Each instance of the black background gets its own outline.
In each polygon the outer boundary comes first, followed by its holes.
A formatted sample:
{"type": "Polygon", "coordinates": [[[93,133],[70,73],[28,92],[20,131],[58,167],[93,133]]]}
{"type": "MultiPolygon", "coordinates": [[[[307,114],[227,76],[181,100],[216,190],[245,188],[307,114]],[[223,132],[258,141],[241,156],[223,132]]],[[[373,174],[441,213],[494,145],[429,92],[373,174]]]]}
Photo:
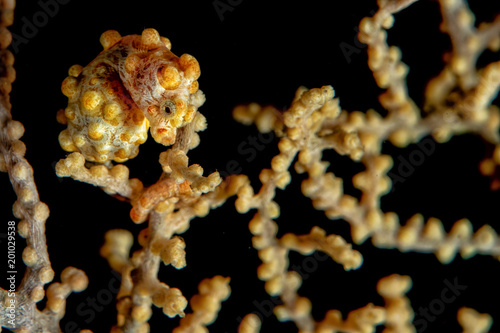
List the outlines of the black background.
{"type": "MultiPolygon", "coordinates": [[[[256,102],[286,109],[299,85],[311,88],[332,84],[343,109],[364,111],[372,107],[384,113],[377,101],[378,90],[367,67],[365,48],[355,40],[358,21],[377,8],[375,1],[343,2],[312,1],[291,3],[283,1],[218,1],[230,5],[232,10],[218,14],[212,1],[120,1],[72,0],[53,8],[52,17],[43,14],[43,1],[19,1],[13,28],[17,77],[11,96],[13,117],[25,125],[26,156],[33,166],[41,200],[49,204],[51,215],[47,222],[47,238],[51,263],[57,275],[68,265],[84,269],[91,280],[88,290],[69,296],[66,315],[61,323],[64,332],[78,332],[69,327],[89,328],[96,332],[107,332],[115,322],[115,304],[106,297],[115,277],[99,253],[105,231],[121,227],[137,233],[146,225],[134,225],[129,218],[129,205],[106,195],[98,188],[69,179],[56,178],[54,164],[66,154],[59,146],[57,138],[63,127],[55,121],[56,110],[66,107],[66,98],[59,90],[71,64],[88,64],[101,50],[99,34],[111,28],[124,35],[141,33],[143,29],[152,27],[171,40],[174,54],[190,53],[198,59],[202,72],[199,85],[208,99],[201,109],[208,121],[208,129],[202,133],[200,146],[190,153],[190,163],[200,163],[207,174],[216,170],[231,172],[231,164],[238,166],[238,172],[249,175],[255,188],[259,187],[258,174],[277,152],[275,139],[256,152],[256,159],[241,151],[241,145],[259,136],[256,129],[238,124],[231,117],[232,108],[240,103],[256,102]],[[358,50],[346,58],[339,45],[348,45],[358,50]],[[26,33],[26,22],[39,24],[29,37],[26,33]],[[89,310],[88,299],[96,298],[100,310],[89,310]]],[[[364,255],[364,265],[356,271],[346,272],[331,260],[324,261],[307,276],[299,293],[312,299],[314,319],[321,320],[328,309],[339,309],[345,314],[370,302],[380,305],[384,302],[374,289],[380,277],[395,273],[413,276],[413,288],[409,294],[415,312],[440,298],[447,279],[468,286],[424,331],[460,331],[456,318],[457,309],[464,305],[500,318],[500,308],[487,303],[500,297],[498,285],[499,262],[490,256],[477,256],[468,260],[457,259],[448,265],[441,265],[432,254],[402,253],[396,250],[378,250],[368,241],[354,247],[364,255]]],[[[197,285],[204,278],[218,275],[231,276],[232,295],[223,305],[218,319],[209,329],[213,332],[235,332],[240,317],[250,312],[258,313],[264,317],[262,332],[296,332],[292,323],[280,323],[266,311],[271,299],[256,276],[256,269],[260,262],[246,226],[254,212],[242,216],[236,213],[232,198],[223,207],[211,212],[207,218],[193,220],[190,229],[182,235],[187,243],[187,267],[179,271],[163,266],[159,274],[161,281],[181,289],[188,299],[197,292],[197,285]]],[[[479,174],[477,167],[488,147],[477,136],[465,135],[435,147],[435,151],[382,201],[383,211],[397,211],[402,221],[419,212],[427,218],[432,216],[442,219],[447,231],[456,220],[465,217],[472,221],[476,229],[485,224],[497,227],[499,194],[489,190],[489,180],[479,174]]],[[[440,14],[437,1],[421,1],[397,15],[394,28],[389,31],[389,44],[401,46],[404,62],[410,66],[408,81],[411,96],[420,106],[426,82],[440,71],[442,54],[450,45],[449,39],[439,31],[440,14]]],[[[283,212],[278,220],[281,235],[287,232],[306,233],[316,224],[351,241],[348,223],[341,221],[331,221],[311,207],[310,201],[301,195],[300,182],[304,176],[293,173],[294,181],[276,196],[283,212]]],[[[148,184],[154,183],[161,173],[157,155],[164,149],[151,139],[140,148],[139,157],[127,162],[133,176],[148,184]]],[[[352,187],[351,176],[362,170],[362,166],[332,152],[326,152],[324,157],[332,163],[329,169],[344,179],[346,193],[359,197],[360,192],[352,187]]],[[[4,173],[0,178],[2,188],[1,219],[6,222],[13,219],[10,207],[16,198],[4,173]]],[[[500,10],[500,3],[476,1],[470,4],[479,21],[491,21],[500,10]]],[[[169,319],[155,308],[151,322],[152,332],[171,331],[179,319],[169,319]]],[[[398,149],[386,143],[383,152],[406,159],[418,146],[398,149]]],[[[291,267],[304,265],[304,256],[291,254],[291,267]]],[[[500,57],[488,51],[480,60],[480,66],[500,57]]],[[[499,324],[494,324],[491,331],[500,331],[499,324]]],[[[20,260],[22,245],[18,246],[20,260]]]]}

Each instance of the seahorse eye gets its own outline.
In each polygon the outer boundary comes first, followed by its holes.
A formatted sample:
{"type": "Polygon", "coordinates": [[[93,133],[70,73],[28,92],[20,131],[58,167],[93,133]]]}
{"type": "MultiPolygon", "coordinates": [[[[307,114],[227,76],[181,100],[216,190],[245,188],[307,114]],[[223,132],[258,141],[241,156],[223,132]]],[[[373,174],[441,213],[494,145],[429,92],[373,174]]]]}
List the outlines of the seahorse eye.
{"type": "Polygon", "coordinates": [[[170,100],[167,100],[161,105],[160,110],[161,112],[167,115],[170,115],[175,113],[176,111],[176,107],[174,103],[170,100]]]}

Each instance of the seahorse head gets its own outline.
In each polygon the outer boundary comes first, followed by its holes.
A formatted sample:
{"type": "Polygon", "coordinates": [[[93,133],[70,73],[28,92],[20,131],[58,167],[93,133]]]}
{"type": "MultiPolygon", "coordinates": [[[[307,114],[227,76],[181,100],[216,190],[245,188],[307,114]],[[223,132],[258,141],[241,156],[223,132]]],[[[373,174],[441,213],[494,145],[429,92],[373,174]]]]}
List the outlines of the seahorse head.
{"type": "Polygon", "coordinates": [[[120,162],[136,156],[138,152],[138,145],[146,141],[149,127],[154,140],[164,145],[170,145],[175,142],[177,129],[184,126],[193,120],[197,110],[192,100],[198,91],[199,64],[193,56],[185,54],[178,57],[170,51],[171,45],[168,39],[160,36],[155,29],[145,29],[141,35],[131,35],[123,37],[116,31],[110,30],[101,35],[100,41],[104,49],[87,67],[76,65],[71,67],[67,78],[63,81],[62,90],[69,100],[68,105],[64,112],[63,122],[68,123],[68,128],[62,132],[59,138],[62,148],[68,151],[79,151],[89,160],[103,163],[111,159],[120,162]]]}

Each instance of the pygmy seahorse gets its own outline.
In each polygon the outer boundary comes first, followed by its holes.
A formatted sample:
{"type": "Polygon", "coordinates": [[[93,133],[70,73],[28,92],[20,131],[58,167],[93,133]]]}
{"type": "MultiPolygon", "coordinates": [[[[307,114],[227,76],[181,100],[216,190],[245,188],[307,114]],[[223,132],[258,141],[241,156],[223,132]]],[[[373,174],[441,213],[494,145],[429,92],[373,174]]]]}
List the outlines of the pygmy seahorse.
{"type": "Polygon", "coordinates": [[[177,129],[184,126],[192,121],[197,111],[197,106],[194,100],[199,100],[198,78],[200,74],[200,68],[197,60],[189,54],[184,54],[178,57],[170,51],[171,43],[167,38],[161,37],[155,29],[145,29],[141,35],[131,35],[123,37],[116,31],[110,29],[101,35],[100,41],[104,49],[92,62],[85,67],[74,65],[70,67],[68,77],[63,81],[61,89],[64,95],[68,97],[68,107],[58,113],[58,121],[68,126],[59,134],[59,142],[65,151],[80,151],[88,161],[104,163],[110,161],[123,162],[138,155],[138,146],[147,140],[147,132],[149,128],[155,141],[164,145],[170,145],[175,142],[177,129]]]}

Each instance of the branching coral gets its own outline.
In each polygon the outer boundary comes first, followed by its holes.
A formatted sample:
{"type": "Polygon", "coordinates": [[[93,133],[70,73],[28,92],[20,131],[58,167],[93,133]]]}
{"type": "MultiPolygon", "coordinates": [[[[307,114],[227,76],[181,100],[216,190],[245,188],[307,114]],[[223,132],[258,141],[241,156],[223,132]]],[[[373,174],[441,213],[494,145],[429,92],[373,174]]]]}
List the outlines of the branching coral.
{"type": "MultiPolygon", "coordinates": [[[[320,318],[313,315],[314,302],[301,293],[305,280],[290,264],[293,251],[305,256],[323,253],[346,271],[359,269],[364,262],[360,245],[370,238],[375,247],[410,252],[433,253],[443,265],[452,262],[458,253],[466,259],[478,254],[500,258],[500,240],[494,229],[486,224],[477,229],[465,218],[456,221],[449,232],[438,218],[416,214],[401,224],[398,212],[382,210],[381,200],[391,189],[392,181],[388,174],[394,164],[393,157],[382,152],[385,142],[402,149],[430,135],[441,144],[460,134],[472,133],[482,138],[493,152],[480,165],[481,173],[492,177],[492,189],[498,188],[498,166],[500,162],[500,109],[493,103],[500,89],[500,61],[496,60],[478,69],[476,63],[487,48],[497,53],[500,46],[500,15],[491,22],[474,27],[474,16],[464,0],[439,0],[443,21],[440,29],[451,37],[451,50],[444,55],[444,69],[427,86],[421,108],[410,96],[407,82],[408,66],[402,62],[402,51],[387,42],[387,32],[394,24],[396,14],[417,0],[378,0],[378,10],[360,22],[358,39],[367,46],[368,66],[381,92],[379,102],[387,115],[372,109],[365,112],[343,110],[332,86],[310,89],[299,87],[290,106],[284,111],[271,106],[263,107],[255,103],[235,107],[233,117],[245,125],[255,124],[260,133],[273,132],[278,139],[278,154],[271,159],[270,168],[260,171],[260,189],[246,175],[229,175],[223,179],[217,171],[205,176],[202,166],[189,163],[189,152],[201,143],[198,133],[207,127],[205,118],[198,110],[206,100],[198,85],[200,66],[193,56],[186,54],[177,57],[171,50],[171,42],[153,29],[145,29],[141,35],[122,36],[114,30],[105,31],[99,40],[104,49],[88,66],[73,65],[62,85],[62,93],[68,97],[68,106],[57,113],[57,120],[66,127],[59,136],[60,147],[71,153],[54,165],[57,175],[93,185],[114,197],[130,204],[130,219],[136,224],[146,226],[136,235],[122,228],[107,231],[100,254],[122,278],[116,303],[117,317],[111,332],[154,332],[149,323],[156,306],[168,317],[181,317],[175,332],[206,332],[230,294],[229,279],[220,275],[204,279],[198,286],[199,294],[192,297],[189,311],[187,299],[175,284],[162,282],[159,276],[163,265],[182,270],[186,265],[186,241],[178,235],[188,230],[193,219],[204,216],[236,195],[235,208],[241,214],[256,210],[249,224],[253,246],[262,262],[256,272],[267,293],[280,300],[272,309],[278,321],[292,321],[301,332],[373,332],[382,324],[385,332],[415,332],[415,313],[408,296],[413,280],[407,275],[394,274],[381,278],[376,287],[385,304],[366,303],[345,315],[338,309],[327,310],[320,318]],[[305,234],[279,233],[278,220],[282,211],[276,194],[289,187],[295,172],[303,177],[301,191],[329,220],[344,220],[349,224],[352,240],[315,225],[305,234]],[[146,142],[149,128],[155,142],[169,147],[158,155],[162,173],[155,183],[149,184],[131,177],[129,167],[120,163],[136,157],[139,145],[146,142]],[[346,180],[329,169],[330,163],[324,156],[329,151],[365,168],[352,177],[352,185],[362,193],[359,199],[344,190],[346,180]],[[136,237],[139,249],[132,249],[136,237]]],[[[22,257],[27,269],[23,280],[16,290],[0,290],[2,326],[16,332],[61,332],[60,322],[66,311],[66,299],[70,293],[85,290],[89,281],[84,272],[73,267],[63,269],[60,282],[44,286],[53,280],[55,273],[51,266],[45,233],[49,209],[39,198],[31,167],[24,157],[26,148],[20,140],[24,132],[23,124],[11,118],[9,95],[15,76],[12,53],[6,50],[12,39],[6,27],[13,22],[14,1],[4,1],[0,18],[1,98],[0,167],[9,177],[17,196],[13,209],[19,235],[27,239],[22,257]],[[45,309],[36,305],[46,297],[45,309]]],[[[463,306],[458,313],[458,321],[465,332],[487,332],[492,324],[491,316],[463,306]]],[[[240,319],[239,332],[259,332],[264,323],[254,312],[240,319]]]]}
{"type": "MultiPolygon", "coordinates": [[[[3,327],[9,328],[17,332],[52,331],[59,331],[59,322],[65,311],[65,301],[71,292],[76,292],[84,290],[89,282],[84,272],[70,266],[61,273],[61,283],[52,283],[45,292],[44,286],[52,281],[55,274],[51,267],[47,249],[45,233],[45,223],[49,215],[49,210],[46,204],[40,201],[35,183],[31,166],[24,157],[26,150],[24,143],[20,139],[24,133],[24,128],[21,123],[12,119],[10,108],[9,93],[16,76],[13,66],[14,58],[11,52],[6,49],[11,41],[11,37],[5,26],[12,25],[14,2],[2,2],[0,25],[0,56],[2,60],[0,67],[1,79],[1,93],[2,99],[0,103],[1,130],[0,135],[0,170],[7,172],[17,197],[13,207],[13,212],[20,221],[18,225],[19,236],[26,238],[27,245],[22,252],[22,260],[27,267],[26,272],[17,290],[15,288],[15,281],[11,281],[10,290],[0,289],[0,313],[3,327]],[[46,307],[40,311],[35,305],[47,296],[46,307]]],[[[14,258],[8,262],[8,274],[16,273],[19,265],[14,258]]],[[[15,248],[15,240],[8,240],[15,248]]]]}
{"type": "MultiPolygon", "coordinates": [[[[100,37],[104,50],[99,57],[86,67],[78,71],[63,82],[62,90],[70,98],[69,105],[64,113],[67,120],[68,109],[73,110],[78,104],[75,114],[88,114],[78,110],[83,107],[86,111],[87,94],[92,91],[108,98],[111,102],[97,101],[94,109],[105,110],[93,115],[95,122],[83,122],[79,131],[87,131],[88,138],[93,139],[93,123],[109,122],[106,118],[106,110],[112,105],[126,103],[129,109],[124,110],[124,119],[133,118],[136,113],[144,112],[152,126],[152,134],[156,141],[166,145],[174,143],[173,147],[160,155],[160,160],[164,173],[157,183],[145,188],[138,179],[129,179],[127,166],[95,165],[87,169],[84,161],[101,161],[87,151],[95,148],[90,143],[78,146],[78,134],[71,135],[72,147],[78,151],[58,163],[56,169],[59,176],[68,176],[101,187],[109,194],[117,194],[130,201],[133,206],[130,215],[133,222],[142,223],[149,219],[149,226],[140,233],[139,240],[144,249],[134,253],[131,258],[127,259],[132,243],[132,236],[122,230],[111,230],[106,236],[108,240],[100,252],[122,276],[122,287],[118,296],[118,323],[113,332],[147,332],[152,304],[161,308],[168,317],[183,316],[187,302],[179,290],[160,282],[156,276],[161,261],[178,269],[186,265],[184,240],[174,235],[186,231],[192,218],[206,215],[210,209],[218,206],[238,190],[241,177],[228,177],[222,185],[218,172],[203,178],[203,169],[198,165],[188,165],[187,151],[199,145],[196,132],[206,128],[204,117],[196,110],[205,101],[196,81],[199,76],[200,70],[196,59],[188,54],[178,58],[169,51],[171,44],[154,29],[146,29],[141,36],[122,37],[115,31],[107,31],[100,37]],[[88,79],[93,73],[94,67],[98,69],[109,62],[110,69],[101,75],[88,79]],[[82,86],[82,90],[71,89],[71,94],[67,93],[68,79],[77,82],[82,86]],[[95,78],[101,85],[94,89],[91,81],[95,78]]],[[[181,322],[181,327],[197,326],[210,323],[212,310],[205,309],[204,303],[194,308],[195,313],[181,322]],[[196,313],[196,309],[209,312],[205,315],[196,313]]],[[[104,131],[100,137],[121,137],[125,135],[119,130],[104,131]]],[[[119,152],[130,142],[113,142],[114,151],[119,152]]],[[[59,140],[64,149],[67,140],[63,133],[59,140]]],[[[121,162],[125,159],[115,154],[115,160],[121,162]]],[[[103,162],[108,162],[108,155],[104,154],[103,162]]]]}

